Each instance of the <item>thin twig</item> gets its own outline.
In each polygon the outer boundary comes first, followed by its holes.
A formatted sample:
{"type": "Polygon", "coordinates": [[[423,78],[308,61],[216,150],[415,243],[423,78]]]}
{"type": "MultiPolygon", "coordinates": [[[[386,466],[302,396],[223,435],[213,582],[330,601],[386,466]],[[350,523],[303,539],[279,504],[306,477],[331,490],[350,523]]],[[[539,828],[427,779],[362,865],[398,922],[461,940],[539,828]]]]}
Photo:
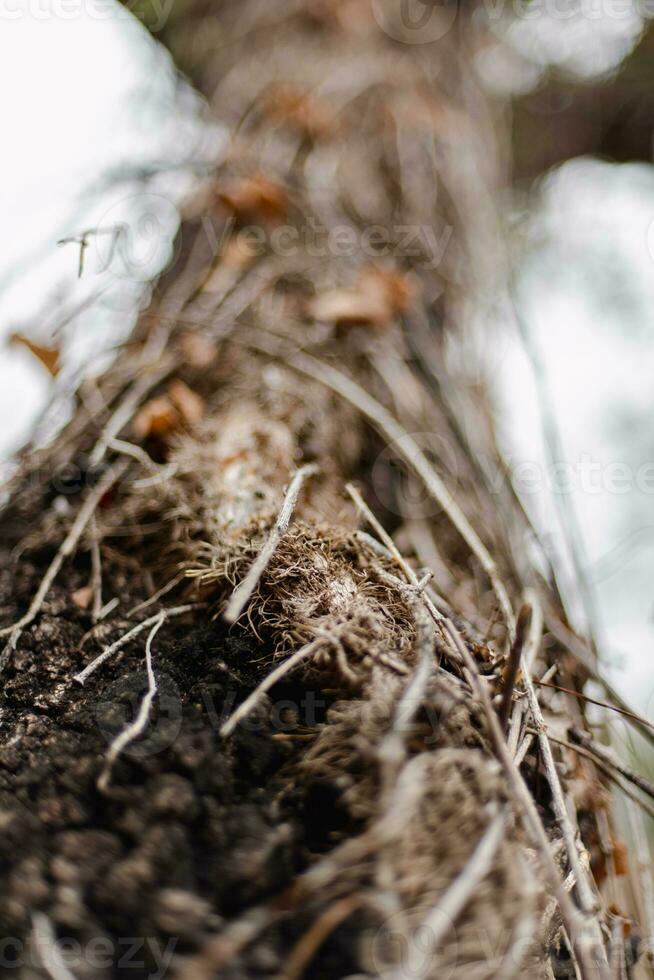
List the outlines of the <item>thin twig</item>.
{"type": "Polygon", "coordinates": [[[166,358],[165,362],[158,369],[140,376],[130,387],[106,424],[91,454],[90,461],[92,465],[96,465],[102,461],[113,439],[117,438],[121,432],[129,423],[143,400],[153,388],[168,376],[176,366],[176,361],[172,358],[166,358]]]}
{"type": "Polygon", "coordinates": [[[628,781],[634,784],[644,793],[654,799],[654,784],[632,768],[621,762],[615,753],[608,748],[594,741],[589,734],[575,727],[570,730],[570,735],[573,741],[581,744],[595,757],[614,769],[628,781]]]}
{"type": "Polygon", "coordinates": [[[51,921],[43,912],[32,912],[33,933],[36,948],[44,970],[52,980],[76,980],[75,976],[66,964],[57,943],[57,937],[51,921]]]}
{"type": "Polygon", "coordinates": [[[502,700],[498,714],[502,729],[506,730],[510,715],[515,685],[523,657],[523,650],[527,637],[528,628],[532,622],[531,607],[526,604],[521,607],[517,620],[515,637],[508,656],[505,671],[502,700]]]}
{"type": "Polygon", "coordinates": [[[32,623],[40,611],[46,597],[66,558],[74,552],[85,529],[102,499],[127,468],[127,463],[123,461],[110,467],[89,494],[80,509],[64,540],[48,568],[34,597],[26,613],[13,625],[0,630],[0,637],[9,635],[9,639],[0,659],[0,666],[4,665],[24,628],[32,623]]]}
{"type": "Polygon", "coordinates": [[[353,893],[337,900],[327,907],[311,926],[300,938],[292,949],[277,980],[299,980],[302,976],[317,951],[334,931],[343,922],[358,908],[364,903],[364,896],[360,893],[353,893]]]}
{"type": "Polygon", "coordinates": [[[632,721],[640,726],[646,726],[654,732],[654,724],[631,710],[597,699],[595,699],[587,695],[569,688],[543,681],[533,682],[539,686],[547,687],[592,704],[614,711],[627,719],[632,721]]]}
{"type": "MultiPolygon", "coordinates": [[[[521,765],[533,740],[533,735],[527,734],[518,746],[518,743],[524,711],[523,701],[524,697],[514,703],[513,714],[511,720],[511,725],[508,740],[510,749],[516,760],[517,766],[521,765]]],[[[545,682],[557,673],[558,669],[558,664],[554,664],[550,666],[541,679],[541,683],[545,682]]]]}
{"type": "Polygon", "coordinates": [[[292,671],[301,662],[313,655],[326,641],[320,637],[306,644],[286,659],[267,676],[248,696],[220,728],[220,735],[225,738],[230,736],[238,724],[249,715],[266,692],[283,677],[292,671]]]}
{"type": "Polygon", "coordinates": [[[91,519],[91,564],[92,568],[91,581],[91,586],[93,594],[92,605],[92,618],[94,623],[99,622],[103,605],[102,598],[102,564],[99,539],[98,535],[96,518],[94,513],[91,519]]]}
{"type": "Polygon", "coordinates": [[[326,363],[306,354],[296,354],[288,361],[292,367],[330,387],[357,408],[384,437],[388,439],[422,481],[431,497],[442,509],[480,563],[491,583],[504,618],[510,643],[513,639],[515,625],[513,612],[506,587],[501,578],[495,561],[442,481],[413,438],[384,407],[355,382],[347,376],[326,363]]]}
{"type": "MultiPolygon", "coordinates": [[[[598,904],[586,869],[582,866],[575,832],[570,819],[549,739],[547,729],[529,670],[523,660],[523,680],[527,696],[528,705],[536,727],[538,740],[545,767],[546,774],[552,794],[552,800],[557,821],[565,842],[571,869],[575,874],[580,905],[583,912],[589,916],[596,914],[598,904]]],[[[536,624],[534,628],[539,638],[542,632],[542,617],[537,597],[532,593],[531,603],[533,612],[533,618],[536,624]]]]}
{"type": "MultiPolygon", "coordinates": [[[[394,558],[406,577],[407,581],[422,592],[427,582],[420,587],[421,583],[417,575],[397,547],[392,537],[388,534],[367,504],[356,487],[349,482],[345,488],[360,513],[368,522],[385,546],[390,556],[394,558]]],[[[423,594],[424,601],[435,623],[440,626],[444,616],[426,594],[423,594]]],[[[430,575],[428,581],[434,576],[430,569],[430,575]]]]}
{"type": "Polygon", "coordinates": [[[505,772],[516,805],[531,839],[539,854],[560,908],[563,919],[572,941],[573,956],[578,958],[583,980],[609,980],[609,968],[598,920],[595,915],[581,914],[566,891],[557,866],[551,852],[549,840],[533,798],[510,752],[486,687],[481,680],[474,660],[454,625],[448,620],[447,625],[465,663],[468,680],[483,707],[496,755],[505,772]]]}
{"type": "Polygon", "coordinates": [[[184,570],[168,582],[147,599],[135,606],[126,613],[126,617],[129,619],[137,613],[144,610],[174,589],[186,576],[186,572],[184,570]]]}
{"type": "MultiPolygon", "coordinates": [[[[142,632],[158,622],[161,612],[139,623],[109,646],[79,673],[72,678],[82,686],[91,674],[128,643],[142,632]]],[[[194,603],[171,608],[163,611],[165,619],[177,617],[195,609],[204,608],[204,604],[194,603]]]]}
{"type": "Polygon", "coordinates": [[[104,767],[97,784],[100,791],[104,793],[108,789],[114,764],[128,745],[141,735],[147,725],[153,701],[157,691],[157,683],[152,664],[151,648],[154,637],[165,621],[166,613],[161,611],[148,636],[145,649],[146,665],[148,680],[148,689],[140,705],[135,720],[117,736],[111,744],[107,753],[104,767]]]}
{"type": "Polygon", "coordinates": [[[628,719],[639,732],[650,744],[654,746],[654,725],[642,717],[625,701],[617,690],[599,670],[592,652],[587,649],[581,640],[548,611],[546,606],[545,622],[549,631],[555,639],[565,647],[584,668],[592,679],[602,687],[612,703],[600,702],[566,689],[567,693],[618,712],[628,719]]]}
{"type": "MultiPolygon", "coordinates": [[[[635,803],[654,820],[654,807],[633,791],[629,784],[620,777],[616,770],[580,745],[550,734],[550,740],[570,750],[592,762],[604,775],[619,787],[623,794],[635,803]]],[[[532,737],[537,733],[534,731],[529,733],[532,737]]]]}
{"type": "Polygon", "coordinates": [[[420,596],[416,596],[414,588],[379,568],[376,573],[383,581],[399,590],[412,610],[416,629],[415,654],[417,665],[410,680],[397,703],[391,727],[381,743],[378,754],[382,769],[383,792],[390,792],[399,771],[406,758],[405,740],[409,727],[422,702],[426,688],[435,666],[434,653],[434,632],[420,596]]]}
{"type": "Polygon", "coordinates": [[[276,522],[259,554],[243,580],[233,592],[223,616],[224,621],[229,624],[233,623],[239,618],[267,567],[276,549],[283,534],[288,527],[304,481],[310,476],[317,472],[317,464],[309,464],[302,467],[296,472],[289,486],[276,522]]]}
{"type": "MultiPolygon", "coordinates": [[[[425,588],[427,583],[421,582],[415,572],[408,563],[395,544],[392,538],[386,531],[368,506],[356,487],[352,484],[346,484],[346,490],[355,504],[359,512],[368,522],[378,535],[383,545],[379,546],[375,542],[375,550],[380,550],[388,556],[394,558],[404,573],[407,580],[420,595],[441,636],[448,647],[455,661],[458,661],[458,653],[452,645],[447,632],[443,629],[444,616],[432,600],[425,588]]],[[[375,540],[365,534],[365,539],[369,544],[375,540]]],[[[364,532],[357,532],[363,538],[364,532]]]]}

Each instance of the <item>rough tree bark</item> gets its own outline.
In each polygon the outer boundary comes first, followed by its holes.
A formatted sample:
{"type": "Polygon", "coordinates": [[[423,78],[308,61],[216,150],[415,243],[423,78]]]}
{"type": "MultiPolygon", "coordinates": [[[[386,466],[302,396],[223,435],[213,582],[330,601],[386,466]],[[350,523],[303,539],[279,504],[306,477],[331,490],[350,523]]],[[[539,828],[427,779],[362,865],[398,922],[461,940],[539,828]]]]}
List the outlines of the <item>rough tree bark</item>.
{"type": "Polygon", "coordinates": [[[584,642],[569,632],[553,585],[531,565],[529,527],[507,483],[499,493],[488,475],[500,463],[477,365],[464,341],[471,305],[502,295],[501,245],[491,203],[502,178],[502,110],[485,102],[467,68],[477,38],[461,16],[436,44],[403,43],[392,5],[362,2],[246,3],[182,7],[166,38],[231,133],[228,152],[186,210],[175,265],[162,279],[130,342],[97,384],[79,390],[77,414],[51,447],[23,453],[2,514],[3,703],[0,736],[0,926],[4,974],[22,977],[264,977],[610,978],[630,974],[638,946],[603,770],[574,749],[567,727],[586,728],[580,700],[530,682],[542,678],[578,693],[595,666],[584,642]]]}

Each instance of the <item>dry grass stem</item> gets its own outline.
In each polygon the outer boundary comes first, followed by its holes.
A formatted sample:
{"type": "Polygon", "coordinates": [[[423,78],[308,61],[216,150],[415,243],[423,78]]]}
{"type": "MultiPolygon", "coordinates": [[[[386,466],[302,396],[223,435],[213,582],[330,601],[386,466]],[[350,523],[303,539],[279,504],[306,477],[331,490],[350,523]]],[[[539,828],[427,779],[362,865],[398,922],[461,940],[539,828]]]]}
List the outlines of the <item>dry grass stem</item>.
{"type": "Polygon", "coordinates": [[[161,611],[146,640],[145,652],[148,689],[143,698],[133,722],[122,731],[111,744],[107,753],[104,767],[98,781],[98,787],[101,792],[106,792],[109,787],[113,768],[117,760],[127,747],[142,734],[147,726],[153,702],[157,692],[157,683],[152,664],[152,655],[151,648],[154,637],[165,621],[166,613],[161,611]]]}
{"type": "Polygon", "coordinates": [[[275,524],[268,538],[256,559],[243,580],[233,592],[223,616],[224,620],[229,624],[234,623],[240,616],[256,588],[259,581],[266,569],[275,551],[283,534],[287,529],[295,509],[302,486],[305,480],[318,471],[318,467],[313,463],[300,468],[294,476],[289,486],[275,524]]]}

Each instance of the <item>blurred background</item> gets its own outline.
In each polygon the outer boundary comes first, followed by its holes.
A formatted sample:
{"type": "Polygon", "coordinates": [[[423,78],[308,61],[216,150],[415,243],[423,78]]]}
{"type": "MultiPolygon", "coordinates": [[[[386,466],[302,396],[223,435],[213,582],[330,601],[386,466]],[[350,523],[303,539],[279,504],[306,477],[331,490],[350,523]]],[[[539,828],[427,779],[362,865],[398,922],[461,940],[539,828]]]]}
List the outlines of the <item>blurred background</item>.
{"type": "MultiPolygon", "coordinates": [[[[497,103],[513,144],[507,184],[496,204],[509,253],[512,284],[509,311],[501,305],[479,313],[488,340],[486,373],[492,387],[506,472],[534,523],[544,549],[556,559],[573,623],[593,631],[618,689],[651,718],[654,713],[654,174],[652,159],[654,115],[654,39],[647,0],[487,0],[473,11],[485,37],[468,66],[472,77],[497,103]]],[[[0,458],[5,476],[11,469],[10,455],[36,429],[36,442],[48,441],[71,413],[70,394],[79,375],[97,372],[127,335],[149,296],[149,279],[170,262],[179,218],[176,206],[221,155],[225,134],[155,39],[172,13],[171,0],[148,6],[149,31],[125,8],[109,0],[1,0],[0,81],[4,95],[0,246],[0,458]]]]}

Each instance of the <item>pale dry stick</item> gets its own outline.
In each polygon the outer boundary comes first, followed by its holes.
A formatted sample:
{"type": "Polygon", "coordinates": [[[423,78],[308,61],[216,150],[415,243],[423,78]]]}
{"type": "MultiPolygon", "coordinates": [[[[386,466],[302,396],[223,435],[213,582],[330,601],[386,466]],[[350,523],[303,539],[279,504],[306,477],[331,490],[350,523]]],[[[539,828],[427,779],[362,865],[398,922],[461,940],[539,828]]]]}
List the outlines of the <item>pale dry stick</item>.
{"type": "MultiPolygon", "coordinates": [[[[511,727],[508,740],[510,749],[516,760],[517,766],[521,765],[533,741],[534,736],[530,734],[525,735],[519,746],[518,743],[524,710],[522,700],[515,702],[511,723],[511,727]]],[[[557,672],[559,668],[557,664],[553,664],[546,672],[538,683],[542,684],[548,682],[557,672]]]]}
{"type": "Polygon", "coordinates": [[[0,666],[3,666],[11,652],[15,647],[24,628],[32,623],[41,610],[44,601],[66,558],[71,556],[101,500],[126,470],[128,462],[121,462],[110,467],[89,494],[77,514],[64,540],[48,568],[34,597],[27,611],[16,623],[0,630],[0,637],[9,635],[9,639],[0,659],[0,666]]]}
{"type": "Polygon", "coordinates": [[[92,541],[91,542],[91,563],[92,569],[91,582],[91,586],[93,594],[92,607],[92,617],[94,624],[100,620],[103,605],[102,598],[102,565],[100,547],[95,514],[91,518],[90,524],[92,541]]]}
{"type": "Polygon", "coordinates": [[[602,700],[596,699],[592,697],[564,686],[554,684],[549,682],[540,681],[538,682],[533,682],[565,694],[573,698],[613,711],[636,724],[648,727],[654,732],[654,724],[646,719],[630,710],[622,708],[602,700]]]}
{"type": "Polygon", "coordinates": [[[528,732],[523,739],[514,755],[514,759],[517,766],[521,766],[533,742],[535,736],[533,732],[528,732]]]}
{"type": "MultiPolygon", "coordinates": [[[[565,842],[571,869],[575,874],[580,907],[587,916],[595,915],[598,909],[598,903],[592,887],[589,872],[582,865],[577,842],[577,838],[570,819],[542,712],[526,661],[523,660],[522,671],[529,710],[533,718],[537,733],[538,742],[545,766],[546,775],[552,794],[552,800],[557,821],[565,842]]],[[[542,616],[537,596],[532,591],[529,598],[532,610],[533,630],[539,640],[542,632],[542,616]]]]}
{"type": "Polygon", "coordinates": [[[142,611],[171,591],[182,581],[186,578],[186,573],[184,570],[168,582],[147,599],[135,606],[126,613],[126,618],[130,618],[137,613],[142,611]]]}
{"type": "Polygon", "coordinates": [[[100,622],[115,608],[119,605],[120,601],[119,597],[114,597],[101,607],[98,618],[100,622]]]}
{"type": "MultiPolygon", "coordinates": [[[[348,483],[345,488],[361,515],[365,518],[376,533],[385,547],[388,556],[394,558],[404,573],[409,583],[419,590],[424,603],[441,635],[450,648],[451,646],[447,632],[443,628],[444,616],[429,596],[424,590],[427,582],[421,586],[417,575],[400,552],[392,538],[386,531],[368,506],[358,490],[353,484],[348,483]]],[[[450,650],[458,660],[458,655],[455,649],[450,650]]],[[[367,541],[374,540],[366,536],[367,541]]]]}
{"type": "MultiPolygon", "coordinates": [[[[410,521],[405,524],[412,545],[421,563],[434,571],[440,595],[440,611],[455,621],[456,617],[452,604],[453,600],[452,596],[456,591],[456,583],[442,556],[438,550],[433,538],[432,530],[426,520],[410,521]]],[[[456,598],[458,614],[464,617],[469,625],[474,621],[476,610],[469,599],[459,594],[456,598]]]]}
{"type": "Polygon", "coordinates": [[[633,783],[645,794],[654,800],[654,784],[632,768],[621,762],[617,755],[607,747],[597,743],[591,736],[575,727],[571,729],[569,733],[573,741],[584,746],[592,756],[596,757],[614,769],[629,782],[633,783]]]}
{"type": "MultiPolygon", "coordinates": [[[[506,808],[494,815],[466,865],[440,898],[434,908],[427,914],[413,934],[408,937],[411,945],[415,945],[417,934],[422,937],[419,953],[423,963],[432,956],[465,908],[474,893],[486,878],[492,869],[494,861],[503,839],[507,823],[508,814],[506,808]]],[[[405,980],[405,972],[391,972],[389,980],[405,980]]],[[[408,962],[415,962],[411,955],[407,954],[408,962]]]]}
{"type": "Polygon", "coordinates": [[[240,616],[256,588],[274,553],[282,536],[287,529],[296,506],[303,483],[309,477],[317,472],[318,468],[316,464],[308,464],[298,469],[290,483],[281,508],[275,523],[263,547],[244,578],[233,592],[223,616],[224,621],[229,624],[233,624],[240,616]]]}
{"type": "MultiPolygon", "coordinates": [[[[419,580],[417,575],[408,563],[397,547],[393,539],[383,527],[365,501],[356,487],[349,482],[345,488],[355,505],[358,511],[367,521],[385,546],[387,550],[401,568],[410,584],[417,588],[419,587],[419,580]]],[[[443,614],[438,610],[428,597],[424,596],[425,602],[434,621],[439,624],[444,618],[443,614]]],[[[430,572],[430,579],[434,573],[430,572]]]]}
{"type": "Polygon", "coordinates": [[[320,637],[306,644],[285,660],[268,675],[248,696],[220,728],[220,735],[225,738],[230,736],[241,721],[251,713],[266,692],[280,680],[294,669],[297,665],[311,656],[325,644],[324,638],[320,637]]]}
{"type": "Polygon", "coordinates": [[[415,589],[394,576],[378,568],[376,573],[380,579],[400,591],[407,603],[412,609],[416,631],[415,649],[417,664],[412,676],[397,703],[390,731],[386,734],[379,748],[378,755],[382,769],[383,792],[389,793],[406,758],[405,738],[410,725],[422,702],[423,696],[435,665],[434,650],[434,634],[431,623],[427,615],[420,595],[416,595],[415,589]]]}
{"type": "Polygon", "coordinates": [[[57,937],[51,921],[43,912],[32,912],[32,931],[38,955],[44,970],[52,980],[76,980],[75,976],[66,964],[57,943],[57,937]]]}
{"type": "MultiPolygon", "coordinates": [[[[444,613],[438,609],[432,597],[437,595],[429,587],[429,582],[426,575],[421,581],[416,578],[415,591],[423,596],[425,604],[441,634],[443,640],[454,662],[460,663],[460,658],[458,652],[452,643],[448,633],[443,627],[444,619],[444,613]]],[[[375,554],[390,560],[396,556],[382,543],[364,531],[358,530],[354,532],[357,539],[363,541],[375,554]]],[[[431,580],[432,573],[430,569],[429,574],[431,580]]]]}
{"type": "Polygon", "coordinates": [[[612,980],[627,980],[626,974],[624,942],[624,929],[625,921],[621,915],[614,915],[611,929],[611,936],[609,944],[610,956],[610,964],[612,972],[612,980]]]}
{"type": "Polygon", "coordinates": [[[115,437],[107,438],[107,443],[108,447],[116,452],[130,457],[152,472],[158,471],[159,467],[144,449],[140,446],[115,437]]]}
{"type": "Polygon", "coordinates": [[[149,477],[135,480],[131,484],[134,489],[142,489],[161,484],[173,476],[177,470],[177,464],[157,465],[143,448],[135,444],[116,438],[111,438],[108,442],[108,446],[116,452],[130,457],[139,463],[153,475],[149,477]]]}
{"type": "Polygon", "coordinates": [[[641,895],[641,924],[645,932],[643,939],[644,956],[650,969],[650,975],[654,975],[654,877],[648,837],[643,822],[641,814],[630,800],[627,807],[633,841],[635,846],[635,856],[641,895]]]}
{"type": "Polygon", "coordinates": [[[106,792],[109,787],[113,767],[120,756],[131,742],[138,738],[146,728],[154,698],[157,692],[157,683],[152,664],[152,655],[151,648],[153,640],[166,619],[166,614],[162,611],[159,615],[150,632],[146,641],[145,653],[148,682],[148,689],[140,705],[136,716],[133,722],[120,732],[110,745],[106,757],[105,764],[97,782],[98,789],[102,792],[106,792]]]}
{"type": "Polygon", "coordinates": [[[528,604],[521,606],[516,625],[516,634],[506,662],[502,699],[498,713],[501,726],[505,731],[510,717],[515,685],[523,658],[524,648],[527,641],[527,631],[532,621],[531,608],[528,604]]]}
{"type": "Polygon", "coordinates": [[[443,510],[451,522],[478,560],[489,579],[496,596],[506,624],[509,642],[513,642],[515,626],[514,616],[506,587],[503,582],[493,558],[446,487],[413,438],[384,407],[349,377],[327,364],[307,354],[296,354],[289,359],[290,366],[330,387],[357,408],[384,437],[389,440],[422,481],[431,497],[443,510]]]}
{"type": "MultiPolygon", "coordinates": [[[[620,776],[616,770],[586,749],[581,745],[549,734],[550,740],[578,754],[594,764],[609,779],[617,786],[626,797],[634,802],[654,820],[654,807],[635,792],[628,783],[620,776]]],[[[532,737],[537,735],[534,729],[532,737]]]]}
{"type": "Polygon", "coordinates": [[[483,707],[496,755],[506,774],[514,802],[517,806],[533,844],[539,853],[561,911],[563,919],[572,941],[573,956],[578,958],[583,980],[610,980],[609,968],[598,920],[594,915],[588,916],[577,909],[566,891],[550,848],[550,842],[532,796],[510,752],[486,687],[482,682],[475,662],[454,625],[448,620],[447,625],[463,659],[469,683],[483,707]]]}
{"type": "MultiPolygon", "coordinates": [[[[381,811],[387,817],[395,811],[404,813],[411,804],[399,784],[402,768],[407,758],[406,740],[413,720],[419,709],[435,666],[435,639],[433,627],[421,597],[414,588],[380,568],[374,572],[383,582],[399,591],[412,611],[416,630],[415,653],[417,664],[409,681],[397,700],[390,728],[383,738],[377,752],[381,773],[381,811]]],[[[399,911],[395,894],[393,862],[389,857],[397,838],[391,830],[393,820],[388,820],[383,845],[379,847],[376,873],[377,885],[392,904],[394,913],[399,911]]]]}
{"type": "MultiPolygon", "coordinates": [[[[650,744],[654,746],[654,726],[632,709],[619,693],[599,671],[591,651],[587,649],[582,641],[546,609],[545,621],[547,628],[557,641],[567,648],[574,657],[581,663],[592,679],[602,687],[613,704],[609,705],[599,701],[601,706],[608,707],[618,711],[624,715],[650,744]]],[[[592,699],[588,699],[591,703],[595,703],[592,699]]]]}
{"type": "MultiPolygon", "coordinates": [[[[128,643],[142,632],[156,623],[162,613],[158,613],[136,625],[130,630],[109,646],[80,672],[72,678],[79,684],[83,685],[91,674],[128,643]]],[[[163,611],[165,619],[173,618],[194,610],[206,607],[201,603],[192,603],[168,609],[163,611]]]]}
{"type": "Polygon", "coordinates": [[[154,475],[134,480],[131,485],[133,489],[141,490],[160,485],[173,477],[178,472],[178,466],[174,463],[171,463],[158,467],[158,471],[154,475]]]}

